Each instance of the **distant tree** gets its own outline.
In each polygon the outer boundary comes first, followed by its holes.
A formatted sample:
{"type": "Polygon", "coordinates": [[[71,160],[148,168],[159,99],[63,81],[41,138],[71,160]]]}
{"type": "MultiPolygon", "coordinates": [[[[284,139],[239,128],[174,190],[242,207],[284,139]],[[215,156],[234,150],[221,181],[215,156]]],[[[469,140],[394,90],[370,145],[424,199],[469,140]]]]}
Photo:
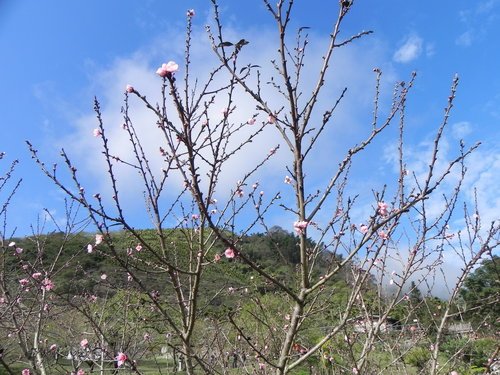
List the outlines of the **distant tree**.
{"type": "Polygon", "coordinates": [[[412,281],[410,285],[410,287],[409,298],[413,305],[414,304],[419,304],[422,300],[422,294],[420,290],[416,284],[415,281],[412,281]]]}
{"type": "Polygon", "coordinates": [[[484,260],[479,267],[475,270],[465,279],[464,284],[460,291],[460,295],[464,302],[464,306],[467,317],[477,323],[500,325],[500,256],[494,255],[489,259],[484,260]]]}

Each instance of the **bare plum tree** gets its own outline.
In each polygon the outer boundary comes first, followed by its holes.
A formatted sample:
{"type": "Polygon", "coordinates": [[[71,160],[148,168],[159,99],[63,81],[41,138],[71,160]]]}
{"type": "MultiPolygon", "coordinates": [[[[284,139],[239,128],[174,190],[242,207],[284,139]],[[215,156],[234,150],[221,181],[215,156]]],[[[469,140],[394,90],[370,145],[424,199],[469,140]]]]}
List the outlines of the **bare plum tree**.
{"type": "MultiPolygon", "coordinates": [[[[217,2],[213,0],[214,24],[206,30],[217,62],[207,77],[195,77],[191,64],[193,11],[188,11],[184,61],[182,67],[170,60],[155,71],[160,78],[160,99],[156,104],[141,93],[139,85],[126,87],[123,114],[123,131],[127,134],[129,149],[117,148],[107,133],[98,99],[94,104],[98,124],[93,134],[102,142],[103,167],[107,171],[108,191],[88,193],[67,151],[60,152],[70,175],[61,174],[56,164],[49,169],[29,142],[30,152],[42,171],[74,201],[86,208],[98,232],[87,251],[111,259],[149,308],[146,318],[160,335],[167,335],[166,343],[187,373],[230,373],[229,367],[241,367],[250,372],[286,374],[303,367],[320,364],[327,373],[404,373],[416,346],[426,347],[420,369],[432,374],[452,370],[453,361],[439,365],[438,356],[448,322],[457,315],[459,290],[475,265],[499,245],[499,222],[482,223],[477,208],[464,203],[464,229],[451,234],[449,224],[458,214],[461,186],[466,174],[465,160],[479,145],[460,144],[458,153],[448,161],[438,158],[459,81],[455,78],[423,173],[408,171],[406,145],[406,103],[417,74],[395,85],[391,103],[386,107],[380,98],[382,70],[374,68],[374,103],[372,120],[357,143],[347,148],[338,165],[324,166],[322,182],[307,180],[309,162],[319,159],[318,145],[343,102],[347,89],[341,90],[334,101],[324,93],[335,52],[371,33],[367,30],[343,39],[339,29],[354,5],[352,1],[341,0],[311,93],[304,91],[306,56],[310,39],[306,29],[290,30],[295,1],[264,2],[276,27],[277,56],[270,57],[273,77],[264,77],[266,69],[241,57],[251,40],[227,41],[217,2]],[[351,170],[374,140],[391,127],[399,129],[397,141],[397,170],[394,180],[373,189],[372,203],[363,207],[351,182],[351,170]],[[271,215],[278,214],[289,219],[295,241],[288,273],[264,267],[249,253],[245,239],[258,228],[273,238],[271,215]],[[136,229],[122,190],[132,181],[141,184],[145,211],[149,215],[154,231],[136,229]],[[293,191],[293,199],[283,199],[288,191],[264,192],[257,178],[279,151],[286,154],[290,163],[273,174],[293,191]],[[139,127],[130,108],[132,100],[148,109],[151,115],[150,133],[155,132],[157,143],[153,146],[144,139],[144,123],[139,127]],[[409,298],[419,287],[430,293],[437,282],[448,282],[450,296],[447,302],[433,303],[431,298],[409,298]],[[207,283],[217,274],[230,281],[231,269],[244,269],[251,279],[237,287],[223,281],[215,287],[207,283]],[[461,261],[462,274],[457,281],[446,278],[444,255],[450,252],[461,261]],[[255,113],[248,121],[238,121],[238,96],[255,103],[255,113]],[[246,170],[231,169],[250,152],[261,159],[246,170]],[[210,307],[220,298],[233,301],[224,314],[209,314],[210,307]],[[256,141],[271,134],[280,140],[269,152],[261,149],[256,141]],[[442,202],[437,212],[428,208],[434,196],[442,202]],[[415,317],[416,306],[429,315],[427,320],[415,317]],[[443,186],[453,176],[454,188],[443,186]],[[358,225],[360,210],[368,213],[358,225]],[[397,312],[398,325],[391,323],[397,312]]],[[[120,364],[128,364],[137,374],[142,372],[124,346],[115,348],[122,355],[120,364]]],[[[284,254],[283,242],[275,242],[276,253],[284,254]]]]}

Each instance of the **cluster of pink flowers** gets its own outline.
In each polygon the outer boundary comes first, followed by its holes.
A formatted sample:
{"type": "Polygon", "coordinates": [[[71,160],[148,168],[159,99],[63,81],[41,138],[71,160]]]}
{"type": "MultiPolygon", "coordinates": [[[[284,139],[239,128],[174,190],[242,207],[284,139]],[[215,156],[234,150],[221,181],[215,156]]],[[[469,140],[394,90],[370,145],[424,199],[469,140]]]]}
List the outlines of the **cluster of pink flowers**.
{"type": "Polygon", "coordinates": [[[97,246],[103,242],[104,236],[101,234],[96,234],[95,237],[95,245],[97,246]]]}
{"type": "Polygon", "coordinates": [[[293,227],[294,225],[294,229],[297,234],[300,235],[304,234],[304,232],[309,223],[306,221],[295,221],[293,227]]]}
{"type": "Polygon", "coordinates": [[[15,241],[14,243],[13,241],[8,244],[8,247],[14,247],[15,249],[15,254],[19,255],[20,254],[23,252],[23,249],[19,247],[17,247],[15,241]]]}
{"type": "Polygon", "coordinates": [[[94,137],[98,137],[102,135],[102,133],[100,129],[99,128],[95,128],[93,131],[93,135],[94,137]]]}
{"type": "Polygon", "coordinates": [[[163,63],[161,67],[157,69],[156,74],[157,74],[161,77],[166,78],[164,77],[169,77],[178,70],[179,67],[178,64],[172,61],[167,62],[169,63],[163,63]]]}
{"type": "Polygon", "coordinates": [[[366,234],[367,233],[369,228],[368,227],[367,225],[363,224],[362,223],[359,227],[359,229],[362,234],[366,234]]]}
{"type": "Polygon", "coordinates": [[[236,254],[236,251],[232,248],[227,248],[224,252],[225,257],[229,259],[235,258],[236,254]]]}
{"type": "Polygon", "coordinates": [[[380,231],[378,234],[379,237],[384,240],[388,239],[388,234],[384,231],[380,231]]]}
{"type": "Polygon", "coordinates": [[[387,216],[388,214],[388,204],[382,201],[380,202],[378,202],[378,213],[382,216],[387,216]]]}
{"type": "Polygon", "coordinates": [[[248,118],[247,123],[249,125],[254,125],[256,121],[255,117],[253,117],[249,119],[248,118]]]}
{"type": "Polygon", "coordinates": [[[194,17],[195,15],[195,10],[193,9],[188,9],[186,13],[187,16],[190,17],[194,17]]]}
{"type": "Polygon", "coordinates": [[[52,290],[55,286],[53,282],[48,278],[45,278],[42,282],[42,289],[48,291],[52,290]]]}
{"type": "Polygon", "coordinates": [[[128,358],[127,355],[121,352],[119,352],[116,358],[118,367],[120,367],[126,362],[128,358]]]}

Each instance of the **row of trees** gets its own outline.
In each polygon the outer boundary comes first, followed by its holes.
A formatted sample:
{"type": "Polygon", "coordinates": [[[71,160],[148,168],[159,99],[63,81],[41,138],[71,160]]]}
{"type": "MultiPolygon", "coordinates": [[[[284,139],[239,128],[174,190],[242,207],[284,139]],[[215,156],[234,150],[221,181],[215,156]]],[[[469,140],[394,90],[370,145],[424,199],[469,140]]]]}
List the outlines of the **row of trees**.
{"type": "MultiPolygon", "coordinates": [[[[463,204],[463,230],[451,235],[448,229],[460,206],[460,188],[466,172],[465,161],[478,145],[467,147],[463,141],[455,158],[446,162],[437,158],[459,82],[454,78],[441,123],[437,127],[425,174],[408,172],[405,145],[405,108],[415,77],[395,85],[392,101],[387,107],[380,98],[381,71],[375,68],[373,120],[365,135],[345,153],[339,164],[325,167],[326,179],[319,184],[305,178],[317,157],[317,143],[334,120],[345,91],[334,102],[323,94],[335,52],[370,32],[341,37],[340,28],[354,4],[342,0],[311,92],[304,91],[304,69],[309,40],[306,29],[290,30],[294,1],[264,2],[277,29],[278,54],[270,63],[276,74],[264,84],[263,69],[246,59],[247,40],[230,41],[226,38],[217,3],[213,0],[214,24],[206,30],[217,62],[207,78],[195,77],[190,64],[193,11],[188,11],[184,63],[166,62],[158,70],[161,101],[153,103],[141,93],[140,84],[126,87],[123,109],[123,129],[129,140],[129,150],[115,148],[107,130],[97,98],[94,104],[97,120],[94,136],[101,141],[103,169],[107,171],[108,189],[98,193],[88,192],[68,152],[61,150],[64,168],[42,162],[34,145],[27,143],[33,159],[48,178],[68,197],[66,226],[60,229],[57,252],[46,253],[46,236],[34,236],[27,258],[23,248],[6,237],[6,220],[3,228],[0,320],[19,347],[28,373],[51,374],[60,340],[70,339],[74,370],[82,373],[84,360],[105,370],[107,360],[138,374],[145,373],[136,359],[155,346],[148,345],[153,331],[162,338],[187,373],[228,373],[228,352],[253,358],[252,369],[265,373],[287,374],[305,367],[320,356],[326,369],[334,373],[381,373],[409,371],[405,359],[415,345],[425,347],[425,368],[415,361],[424,373],[435,374],[455,370],[465,344],[441,361],[448,322],[480,307],[468,299],[473,288],[463,284],[482,259],[490,257],[496,271],[496,259],[492,255],[499,242],[499,222],[483,223],[476,207],[463,204]],[[368,146],[392,125],[398,127],[398,175],[381,188],[373,187],[373,200],[361,225],[354,212],[361,204],[350,182],[350,170],[368,146]],[[122,192],[122,172],[135,176],[143,191],[144,209],[151,219],[152,232],[135,229],[122,192]],[[438,277],[448,284],[449,300],[436,303],[416,295],[418,288],[430,289],[442,270],[444,253],[452,252],[463,269],[457,280],[438,277]],[[289,165],[276,175],[291,189],[269,193],[257,177],[278,151],[288,154],[289,165]],[[148,132],[156,132],[157,149],[146,142],[130,108],[131,103],[144,105],[152,114],[148,132]],[[429,312],[410,340],[404,331],[391,337],[383,334],[394,313],[402,325],[413,327],[417,306],[429,312]],[[248,235],[261,230],[276,250],[272,255],[248,247],[248,235]],[[255,103],[255,114],[245,122],[237,121],[238,103],[235,98],[242,95],[255,103]],[[249,153],[260,155],[260,161],[235,176],[226,171],[249,153]],[[269,224],[269,217],[279,211],[296,236],[284,236],[269,224]],[[96,277],[85,264],[90,256],[114,265],[96,277]],[[281,144],[269,151],[258,148],[259,138],[277,132],[281,144]],[[89,224],[98,231],[87,244],[71,246],[89,224]],[[65,273],[75,273],[76,281],[63,290],[54,280],[65,273]],[[429,199],[441,193],[441,212],[428,214],[429,199]],[[247,285],[220,284],[234,279],[243,272],[248,276],[247,285]],[[72,334],[50,337],[54,321],[72,334]],[[269,267],[269,256],[293,266],[284,269],[269,267]],[[453,172],[457,182],[454,189],[444,191],[441,187],[453,172]],[[361,333],[352,329],[354,320],[366,322],[361,333]],[[207,314],[211,306],[225,304],[229,307],[207,314]],[[154,167],[158,157],[163,168],[159,173],[154,167]],[[89,215],[80,222],[82,208],[89,215]],[[366,324],[376,316],[378,324],[366,324]]],[[[498,285],[494,284],[482,301],[492,307],[498,300],[498,285]]],[[[499,315],[493,306],[481,319],[493,325],[499,315]]],[[[14,184],[4,203],[2,214],[6,212],[18,184],[14,184]]],[[[6,190],[12,171],[8,171],[1,187],[6,190]]],[[[8,373],[13,373],[6,361],[1,362],[8,373]]]]}

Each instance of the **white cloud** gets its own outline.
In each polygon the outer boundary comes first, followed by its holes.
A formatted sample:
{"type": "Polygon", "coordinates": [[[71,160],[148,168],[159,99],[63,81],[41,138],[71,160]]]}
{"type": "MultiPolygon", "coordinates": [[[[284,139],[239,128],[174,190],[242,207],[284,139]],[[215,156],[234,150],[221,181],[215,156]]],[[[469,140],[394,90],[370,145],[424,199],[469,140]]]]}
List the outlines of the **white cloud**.
{"type": "Polygon", "coordinates": [[[425,47],[425,51],[426,57],[431,57],[435,55],[436,51],[436,47],[434,43],[427,43],[425,47]]]}
{"type": "MultiPolygon", "coordinates": [[[[320,123],[324,111],[332,106],[344,86],[349,87],[347,95],[339,107],[331,126],[326,129],[318,144],[318,157],[311,158],[307,165],[309,181],[316,183],[318,187],[323,187],[327,178],[333,173],[339,160],[345,156],[346,146],[359,142],[360,126],[367,126],[359,119],[363,108],[369,117],[372,106],[375,78],[372,68],[378,66],[385,70],[381,88],[387,88],[395,80],[390,68],[385,69],[381,61],[383,56],[376,40],[372,48],[359,48],[353,45],[335,52],[335,69],[325,78],[324,100],[318,103],[318,110],[310,124],[320,123]],[[316,162],[321,159],[330,161],[326,165],[316,162]]],[[[121,127],[124,118],[119,109],[123,106],[123,93],[126,84],[131,84],[153,104],[160,101],[159,93],[162,80],[153,73],[161,63],[171,59],[181,62],[183,39],[164,43],[165,38],[158,37],[156,42],[133,54],[116,60],[112,66],[100,70],[93,67],[92,81],[97,83],[92,89],[100,97],[102,114],[112,153],[129,162],[135,161],[127,134],[121,127]]],[[[284,166],[291,164],[289,150],[274,127],[268,125],[264,131],[236,157],[226,163],[219,180],[217,195],[222,202],[240,179],[267,155],[270,148],[280,144],[280,151],[249,181],[250,186],[256,179],[260,181],[262,188],[271,195],[283,188],[283,177],[289,173],[284,166]]],[[[100,192],[102,196],[112,197],[106,164],[102,160],[100,140],[92,136],[92,131],[97,125],[95,114],[88,113],[75,120],[75,133],[61,142],[74,158],[81,176],[86,176],[85,186],[90,193],[100,192]]],[[[268,105],[278,110],[283,104],[273,88],[265,84],[272,75],[280,82],[269,61],[276,56],[276,47],[269,43],[272,31],[261,30],[247,31],[243,34],[251,43],[241,51],[241,58],[261,66],[262,96],[268,98],[268,105]]],[[[155,116],[132,94],[130,100],[130,115],[139,134],[153,174],[160,175],[164,163],[159,154],[159,149],[165,142],[156,125],[155,116]]],[[[203,31],[194,31],[193,36],[191,62],[191,77],[199,77],[198,88],[206,80],[212,67],[217,64],[203,31]]],[[[316,86],[317,70],[321,65],[323,52],[328,41],[326,36],[311,36],[303,73],[303,83],[300,89],[305,97],[316,86]]],[[[139,208],[142,188],[136,170],[115,163],[119,192],[129,207],[139,208]]],[[[233,94],[234,111],[231,115],[231,122],[244,123],[257,112],[254,101],[238,88],[233,94]]],[[[221,110],[227,106],[227,91],[217,96],[208,111],[212,123],[222,118],[221,110]]],[[[231,140],[230,147],[235,147],[259,124],[267,119],[267,115],[260,113],[254,126],[245,128],[231,140]]],[[[167,196],[176,194],[183,182],[179,175],[174,172],[170,175],[167,196]]],[[[238,40],[242,33],[227,28],[226,33],[227,40],[238,40]]],[[[215,76],[213,87],[221,86],[227,79],[227,75],[222,73],[215,76]]],[[[184,65],[180,64],[177,80],[178,87],[182,90],[184,65]]],[[[279,212],[274,223],[283,225],[283,212],[279,212]]],[[[381,99],[389,100],[391,91],[385,89],[381,99]]],[[[206,166],[201,166],[199,172],[201,178],[205,180],[206,166]]],[[[171,120],[175,122],[175,111],[170,106],[171,120]]],[[[183,35],[178,32],[171,35],[183,35]]]]}
{"type": "Polygon", "coordinates": [[[484,1],[480,2],[477,4],[476,13],[480,14],[484,13],[488,13],[492,11],[493,10],[495,6],[499,4],[499,1],[497,0],[486,0],[488,1],[484,1]]]}
{"type": "MultiPolygon", "coordinates": [[[[467,208],[469,216],[476,212],[476,207],[480,217],[481,227],[479,237],[483,239],[492,222],[499,223],[500,201],[500,185],[497,180],[500,173],[500,147],[490,141],[485,147],[480,147],[467,157],[465,162],[466,170],[465,176],[461,184],[461,192],[453,215],[448,223],[450,227],[447,232],[454,235],[449,244],[445,245],[439,252],[433,252],[425,262],[423,271],[415,273],[410,280],[415,280],[424,276],[425,272],[425,266],[437,261],[437,265],[429,278],[433,286],[432,293],[442,297],[447,297],[452,289],[466,263],[473,257],[478,245],[467,246],[467,226],[464,216],[464,204],[467,208]],[[461,244],[457,243],[459,231],[462,236],[461,244]],[[463,249],[459,245],[464,245],[463,249]]],[[[464,139],[473,131],[473,125],[466,121],[454,123],[443,135],[434,172],[434,179],[441,175],[448,166],[449,161],[455,159],[459,154],[459,140],[464,139]]],[[[407,167],[411,174],[415,174],[420,184],[425,180],[432,151],[434,146],[433,135],[429,135],[427,140],[413,144],[406,142],[405,161],[407,167]]],[[[460,180],[462,172],[460,166],[456,166],[425,203],[428,223],[440,218],[449,203],[444,197],[452,194],[460,180]]],[[[400,273],[405,267],[405,261],[408,257],[407,250],[398,248],[398,253],[401,259],[393,259],[387,263],[389,267],[400,273]]],[[[385,161],[392,166],[395,173],[398,169],[398,155],[395,146],[388,146],[384,155],[385,161]]],[[[412,178],[409,178],[407,188],[412,186],[412,178]]],[[[426,245],[428,249],[432,248],[433,244],[429,241],[426,245]]],[[[436,230],[440,229],[439,225],[436,230]]]]}
{"type": "Polygon", "coordinates": [[[475,38],[475,34],[473,29],[470,29],[461,34],[455,41],[456,44],[460,46],[466,47],[471,46],[475,38]]]}
{"type": "Polygon", "coordinates": [[[499,15],[497,7],[500,3],[500,0],[487,0],[485,1],[471,2],[472,6],[468,9],[460,11],[459,14],[460,21],[465,25],[466,29],[456,38],[455,43],[460,46],[467,47],[478,41],[483,41],[489,33],[493,30],[493,26],[498,24],[498,19],[499,15]]]}
{"type": "Polygon", "coordinates": [[[394,53],[393,57],[394,61],[402,63],[407,63],[412,61],[416,59],[421,55],[423,47],[423,39],[416,35],[410,35],[406,40],[402,46],[394,53]]]}
{"type": "Polygon", "coordinates": [[[469,122],[465,121],[461,121],[452,125],[452,134],[454,138],[458,140],[463,139],[473,131],[472,126],[469,122]]]}

